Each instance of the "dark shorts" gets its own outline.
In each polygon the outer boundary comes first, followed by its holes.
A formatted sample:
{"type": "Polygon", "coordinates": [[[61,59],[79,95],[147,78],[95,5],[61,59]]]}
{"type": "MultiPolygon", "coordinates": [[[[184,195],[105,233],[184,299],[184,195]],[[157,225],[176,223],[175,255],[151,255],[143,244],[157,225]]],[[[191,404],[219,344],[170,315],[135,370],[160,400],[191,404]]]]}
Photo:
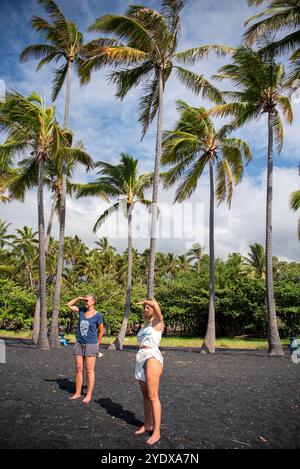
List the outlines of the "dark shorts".
{"type": "Polygon", "coordinates": [[[99,348],[98,344],[86,344],[76,343],[74,346],[73,351],[73,355],[86,356],[95,356],[97,357],[99,352],[99,348]]]}

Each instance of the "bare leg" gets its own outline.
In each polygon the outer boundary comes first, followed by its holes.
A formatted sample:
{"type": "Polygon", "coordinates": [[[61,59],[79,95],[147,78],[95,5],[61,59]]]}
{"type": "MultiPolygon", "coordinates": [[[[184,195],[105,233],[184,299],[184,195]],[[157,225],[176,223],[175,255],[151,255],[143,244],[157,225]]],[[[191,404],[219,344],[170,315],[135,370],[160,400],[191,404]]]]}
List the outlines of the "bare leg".
{"type": "Polygon", "coordinates": [[[140,435],[153,430],[152,415],[152,409],[151,404],[148,398],[147,390],[147,386],[145,382],[143,381],[139,381],[139,382],[143,396],[144,402],[144,423],[135,433],[135,435],[140,435]]]}
{"type": "Polygon", "coordinates": [[[87,392],[86,396],[83,400],[84,403],[88,403],[91,399],[94,386],[95,376],[94,370],[96,359],[97,358],[92,356],[90,357],[85,357],[85,364],[87,376],[87,392]]]}
{"type": "Polygon", "coordinates": [[[83,380],[83,357],[79,355],[76,355],[75,357],[76,371],[76,387],[75,394],[69,399],[73,400],[79,398],[81,395],[83,380]]]}
{"type": "Polygon", "coordinates": [[[152,436],[147,440],[148,445],[152,445],[157,442],[160,438],[161,411],[161,406],[158,394],[160,378],[162,371],[163,367],[161,363],[157,360],[153,358],[149,358],[146,363],[145,368],[146,381],[147,385],[147,390],[148,398],[151,404],[152,411],[154,422],[154,428],[152,436]]]}

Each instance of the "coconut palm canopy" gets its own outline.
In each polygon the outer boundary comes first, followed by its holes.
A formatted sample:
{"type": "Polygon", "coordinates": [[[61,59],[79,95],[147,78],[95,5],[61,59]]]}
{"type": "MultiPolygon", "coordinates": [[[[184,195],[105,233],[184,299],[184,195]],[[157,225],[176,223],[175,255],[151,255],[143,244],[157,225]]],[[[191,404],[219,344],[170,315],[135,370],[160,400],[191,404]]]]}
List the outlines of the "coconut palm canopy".
{"type": "MultiPolygon", "coordinates": [[[[109,82],[108,77],[124,68],[137,68],[146,61],[141,60],[132,65],[122,64],[114,68],[109,64],[91,75],[90,83],[81,88],[76,68],[73,75],[70,121],[75,143],[82,139],[86,152],[96,161],[103,161],[114,164],[123,151],[139,159],[139,170],[146,173],[152,171],[155,146],[155,121],[149,128],[141,143],[142,132],[138,107],[143,104],[140,98],[149,94],[151,75],[143,74],[136,89],[134,85],[122,100],[115,97],[118,87],[117,83],[109,82]]],[[[0,13],[2,20],[0,33],[2,46],[0,52],[2,68],[1,78],[5,81],[6,87],[16,89],[25,96],[36,90],[49,104],[58,72],[66,63],[66,58],[61,49],[71,42],[66,38],[60,40],[58,28],[54,44],[48,35],[56,20],[47,10],[44,4],[27,0],[17,0],[13,2],[0,2],[0,13]],[[22,51],[35,44],[53,46],[56,54],[52,61],[41,66],[36,73],[36,68],[47,55],[36,56],[32,53],[25,62],[18,62],[22,51]],[[42,19],[46,29],[32,29],[32,16],[42,19]],[[24,19],[20,24],[18,18],[21,14],[24,19]]],[[[254,18],[244,28],[244,22],[255,15],[270,8],[272,2],[268,0],[249,6],[247,0],[227,0],[221,8],[220,2],[189,0],[180,13],[181,22],[176,53],[205,45],[219,44],[237,47],[248,29],[265,18],[254,18]]],[[[234,134],[248,142],[255,158],[245,169],[243,181],[236,190],[231,209],[232,216],[246,227],[242,235],[237,224],[232,223],[230,229],[232,245],[248,246],[254,242],[262,243],[264,235],[264,209],[262,201],[265,194],[263,183],[265,164],[265,126],[253,119],[234,134]],[[250,210],[248,200],[259,200],[256,210],[250,210]],[[254,225],[259,232],[254,240],[251,234],[254,225]]],[[[274,227],[280,225],[281,215],[284,206],[286,213],[286,224],[280,227],[274,240],[275,253],[290,259],[299,259],[299,243],[295,229],[298,221],[297,213],[289,209],[289,195],[298,188],[299,178],[296,168],[298,161],[298,145],[297,140],[300,115],[300,108],[296,101],[293,107],[294,123],[290,128],[284,126],[284,145],[280,157],[275,156],[274,176],[276,185],[280,188],[274,208],[274,227]]],[[[113,33],[87,30],[99,17],[111,14],[125,17],[130,5],[136,3],[129,1],[116,2],[89,0],[85,2],[78,1],[57,0],[56,4],[64,17],[64,21],[75,23],[78,31],[76,46],[86,45],[93,40],[112,39],[127,47],[131,43],[128,37],[118,37],[113,33]]],[[[173,129],[178,117],[175,101],[180,98],[193,107],[208,106],[208,101],[188,91],[178,78],[175,68],[167,81],[164,107],[165,119],[163,129],[173,129]]],[[[67,222],[67,235],[77,234],[92,247],[95,239],[92,231],[95,221],[95,198],[91,204],[86,198],[73,200],[68,208],[71,221],[79,211],[85,213],[87,222],[78,227],[78,233],[72,231],[77,224],[67,222]]],[[[7,202],[1,206],[2,218],[12,223],[10,230],[27,224],[36,228],[36,208],[34,195],[30,192],[25,198],[27,210],[17,202],[7,202]]],[[[180,62],[175,58],[174,65],[200,74],[217,89],[234,91],[226,82],[217,82],[211,78],[223,64],[231,62],[229,55],[222,59],[213,53],[208,59],[197,61],[193,64],[180,62]]],[[[78,164],[71,180],[84,183],[95,180],[95,173],[86,174],[84,167],[78,164]]],[[[62,126],[65,103],[65,82],[55,101],[58,120],[62,126]]],[[[185,250],[184,241],[172,240],[168,244],[162,243],[158,250],[170,249],[179,255],[185,250]]],[[[219,216],[218,225],[221,232],[227,229],[227,205],[222,203],[218,209],[219,216]]],[[[207,197],[204,189],[208,175],[205,170],[203,183],[198,186],[194,195],[207,205],[207,197]]],[[[278,56],[278,62],[286,63],[286,76],[290,76],[291,68],[287,62],[299,46],[278,56]]],[[[222,236],[216,246],[218,254],[225,258],[229,252],[228,244],[222,236]]],[[[161,13],[162,2],[150,0],[146,2],[138,2],[161,13]]],[[[294,33],[296,29],[288,27],[276,33],[276,40],[294,33]]],[[[173,201],[176,189],[174,185],[164,200],[173,201]]],[[[141,250],[149,247],[145,240],[137,240],[137,247],[141,250]]],[[[46,212],[50,210],[51,200],[46,196],[45,203],[46,212]]],[[[208,237],[198,241],[208,249],[208,237]]],[[[124,240],[115,244],[118,249],[124,249],[124,240]]],[[[0,185],[0,197],[8,197],[8,191],[1,193],[2,179],[0,185]]],[[[80,49],[79,59],[83,59],[84,50],[80,49]]],[[[0,137],[0,143],[6,141],[3,133],[0,137]]],[[[104,228],[109,237],[109,223],[104,228]]],[[[150,190],[145,197],[151,198],[150,190]]],[[[243,254],[247,255],[247,248],[243,254]]]]}

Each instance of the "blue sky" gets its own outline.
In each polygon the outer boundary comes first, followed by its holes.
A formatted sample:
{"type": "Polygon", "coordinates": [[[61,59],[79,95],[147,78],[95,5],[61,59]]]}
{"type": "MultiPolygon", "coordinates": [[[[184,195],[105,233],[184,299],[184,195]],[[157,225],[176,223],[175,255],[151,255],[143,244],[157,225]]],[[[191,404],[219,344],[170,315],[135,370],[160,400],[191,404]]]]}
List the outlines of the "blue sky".
{"type": "MultiPolygon", "coordinates": [[[[141,172],[153,170],[155,143],[155,122],[141,143],[141,130],[137,122],[137,105],[141,90],[135,90],[121,103],[115,99],[113,87],[108,85],[106,78],[108,69],[96,73],[88,86],[81,88],[76,77],[73,84],[70,125],[74,132],[76,140],[82,140],[87,150],[95,160],[103,160],[117,163],[120,152],[127,152],[138,158],[141,172]]],[[[236,133],[250,143],[254,157],[253,162],[246,168],[243,182],[235,189],[231,211],[224,203],[216,209],[216,254],[225,259],[230,252],[238,251],[247,254],[250,244],[257,242],[264,244],[265,195],[267,134],[266,121],[263,117],[260,122],[245,126],[236,133]]],[[[34,0],[9,1],[1,0],[0,7],[1,28],[0,69],[0,79],[4,80],[8,89],[14,89],[25,94],[35,90],[45,96],[50,106],[52,65],[45,67],[39,72],[34,71],[37,63],[33,61],[23,64],[19,63],[19,55],[23,48],[33,43],[39,43],[43,38],[31,28],[30,21],[33,14],[45,17],[44,9],[34,0]]],[[[215,43],[237,46],[241,40],[244,20],[259,10],[248,6],[246,0],[228,0],[224,2],[214,2],[210,0],[187,0],[182,16],[181,50],[194,46],[215,43]]],[[[299,103],[294,102],[295,121],[292,127],[285,127],[285,145],[282,154],[275,156],[274,187],[274,255],[287,260],[300,260],[299,244],[296,233],[297,215],[289,211],[288,200],[290,192],[300,187],[297,167],[299,160],[299,132],[300,118],[299,103]]],[[[122,251],[126,246],[126,239],[116,238],[110,229],[115,222],[111,221],[95,236],[91,231],[96,218],[106,206],[102,201],[89,198],[68,201],[67,234],[72,235],[76,233],[91,247],[97,238],[107,234],[112,242],[122,251]],[[85,223],[79,223],[84,215],[85,223]]],[[[109,12],[124,13],[131,2],[126,1],[76,0],[71,1],[57,0],[67,18],[75,20],[87,40],[98,36],[87,32],[88,27],[96,17],[109,12]]],[[[174,101],[181,98],[193,105],[210,105],[188,91],[172,77],[166,86],[164,128],[171,129],[178,117],[174,101]]],[[[36,227],[36,198],[34,190],[26,196],[25,205],[14,203],[1,207],[1,218],[12,223],[11,230],[26,224],[36,227]]],[[[208,248],[208,178],[206,172],[190,202],[202,204],[203,210],[196,240],[208,248]]],[[[159,239],[158,250],[182,253],[192,243],[183,239],[159,239]]],[[[197,64],[194,69],[209,79],[227,59],[212,58],[197,64]]],[[[63,121],[64,90],[56,102],[58,120],[63,121]]],[[[171,206],[174,194],[173,190],[160,193],[161,203],[171,206]]],[[[73,177],[80,183],[94,178],[94,174],[89,176],[80,168],[73,177]]],[[[148,239],[136,239],[136,247],[142,250],[148,246],[148,239]]],[[[159,8],[159,2],[147,0],[143,3],[153,8],[159,8]]],[[[49,209],[49,196],[46,200],[46,213],[49,209]]],[[[53,227],[57,232],[57,224],[53,227]]],[[[164,215],[168,216],[170,209],[164,215]]]]}

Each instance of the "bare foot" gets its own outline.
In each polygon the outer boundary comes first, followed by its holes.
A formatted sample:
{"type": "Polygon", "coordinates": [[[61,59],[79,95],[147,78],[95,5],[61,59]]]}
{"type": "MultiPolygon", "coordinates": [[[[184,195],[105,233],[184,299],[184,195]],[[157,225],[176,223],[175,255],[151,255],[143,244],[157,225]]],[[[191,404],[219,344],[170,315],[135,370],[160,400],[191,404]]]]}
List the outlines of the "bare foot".
{"type": "Polygon", "coordinates": [[[152,445],[159,441],[161,436],[159,435],[161,434],[154,434],[147,440],[147,444],[152,445]]]}
{"type": "Polygon", "coordinates": [[[70,400],[74,400],[80,398],[81,396],[81,394],[77,394],[75,393],[71,398],[70,396],[70,400]]]}
{"type": "Polygon", "coordinates": [[[82,402],[86,404],[90,402],[91,398],[92,397],[87,395],[83,400],[82,402]]]}
{"type": "Polygon", "coordinates": [[[152,432],[153,430],[153,428],[146,428],[143,424],[135,433],[135,435],[140,435],[145,433],[146,432],[152,432]]]}

